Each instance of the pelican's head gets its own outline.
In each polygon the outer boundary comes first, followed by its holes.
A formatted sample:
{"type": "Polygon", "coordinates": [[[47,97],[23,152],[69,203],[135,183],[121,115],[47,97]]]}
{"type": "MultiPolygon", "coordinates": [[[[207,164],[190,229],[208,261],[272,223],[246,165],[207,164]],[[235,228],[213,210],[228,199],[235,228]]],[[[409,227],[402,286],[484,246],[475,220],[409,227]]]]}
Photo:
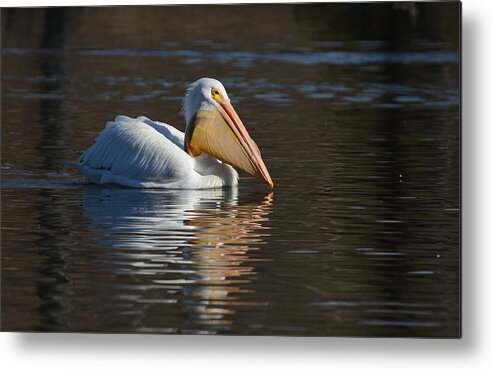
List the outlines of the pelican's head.
{"type": "Polygon", "coordinates": [[[248,133],[245,127],[231,104],[230,100],[224,87],[219,81],[209,78],[201,78],[190,85],[184,100],[183,110],[187,124],[185,139],[185,148],[188,154],[194,157],[204,153],[240,169],[251,175],[263,180],[272,188],[273,184],[272,180],[261,157],[259,149],[248,133]]]}

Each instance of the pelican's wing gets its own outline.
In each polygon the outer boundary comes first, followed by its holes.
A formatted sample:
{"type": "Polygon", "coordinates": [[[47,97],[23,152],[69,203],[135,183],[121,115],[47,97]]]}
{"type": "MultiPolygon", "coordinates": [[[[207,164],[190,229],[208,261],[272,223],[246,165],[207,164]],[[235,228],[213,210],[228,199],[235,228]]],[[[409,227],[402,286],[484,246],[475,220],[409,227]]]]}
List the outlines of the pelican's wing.
{"type": "Polygon", "coordinates": [[[178,185],[182,187],[199,176],[194,170],[194,160],[183,150],[184,134],[171,126],[163,123],[153,121],[145,117],[134,119],[119,115],[113,122],[108,122],[105,128],[96,139],[95,143],[81,155],[77,162],[77,166],[91,182],[103,184],[110,183],[133,187],[174,187],[178,185]]]}
{"type": "MultiPolygon", "coordinates": [[[[177,146],[183,150],[184,150],[184,146],[185,134],[174,127],[170,125],[158,121],[154,121],[144,116],[140,116],[136,119],[143,122],[152,127],[157,131],[173,142],[177,146]]],[[[118,119],[120,117],[123,119],[127,119],[129,118],[124,116],[120,116],[116,118],[118,119]]]]}

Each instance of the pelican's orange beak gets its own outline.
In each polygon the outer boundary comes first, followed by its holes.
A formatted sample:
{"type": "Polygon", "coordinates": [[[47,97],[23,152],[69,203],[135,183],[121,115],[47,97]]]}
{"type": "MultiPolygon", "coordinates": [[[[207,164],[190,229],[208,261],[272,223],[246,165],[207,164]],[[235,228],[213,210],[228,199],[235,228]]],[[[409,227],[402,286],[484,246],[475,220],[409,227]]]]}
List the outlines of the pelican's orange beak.
{"type": "Polygon", "coordinates": [[[188,154],[195,157],[204,152],[247,173],[264,181],[273,189],[274,184],[264,163],[257,145],[251,138],[242,122],[233,107],[229,101],[219,101],[216,109],[210,110],[199,110],[187,127],[185,142],[185,148],[188,154]]]}

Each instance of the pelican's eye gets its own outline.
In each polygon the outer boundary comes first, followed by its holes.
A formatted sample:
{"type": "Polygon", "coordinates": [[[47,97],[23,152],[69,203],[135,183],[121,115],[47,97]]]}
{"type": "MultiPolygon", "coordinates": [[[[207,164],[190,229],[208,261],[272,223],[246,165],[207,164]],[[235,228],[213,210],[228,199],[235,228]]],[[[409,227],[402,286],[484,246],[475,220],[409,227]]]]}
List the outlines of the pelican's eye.
{"type": "Polygon", "coordinates": [[[222,103],[223,101],[222,95],[218,89],[214,88],[212,88],[211,91],[211,97],[216,101],[219,103],[222,103]]]}

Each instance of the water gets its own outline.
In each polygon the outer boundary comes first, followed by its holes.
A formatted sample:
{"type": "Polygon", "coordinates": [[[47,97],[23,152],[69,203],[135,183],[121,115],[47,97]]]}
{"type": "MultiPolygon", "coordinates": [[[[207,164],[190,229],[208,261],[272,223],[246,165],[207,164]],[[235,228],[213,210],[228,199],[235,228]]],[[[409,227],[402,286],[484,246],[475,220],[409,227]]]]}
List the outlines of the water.
{"type": "Polygon", "coordinates": [[[81,8],[2,10],[2,330],[18,331],[138,332],[200,334],[384,336],[458,337],[460,312],[459,85],[458,4],[446,3],[405,5],[378,4],[294,6],[81,8]],[[240,116],[260,148],[276,186],[274,191],[243,175],[238,190],[184,191],[140,190],[88,185],[72,165],[106,123],[118,114],[143,115],[184,128],[183,118],[178,114],[186,85],[202,76],[216,77],[223,82],[240,116]]]}

